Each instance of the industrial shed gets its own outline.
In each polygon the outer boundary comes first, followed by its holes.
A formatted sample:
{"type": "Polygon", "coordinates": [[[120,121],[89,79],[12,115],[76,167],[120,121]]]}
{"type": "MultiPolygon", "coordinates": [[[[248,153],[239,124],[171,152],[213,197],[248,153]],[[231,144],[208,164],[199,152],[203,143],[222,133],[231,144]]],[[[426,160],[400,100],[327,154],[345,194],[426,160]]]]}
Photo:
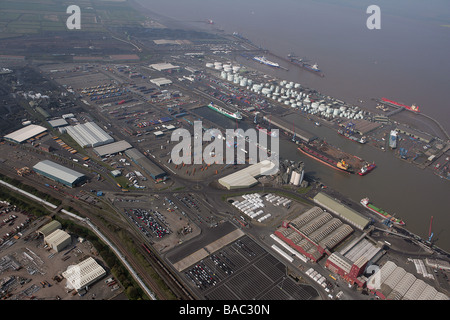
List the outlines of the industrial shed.
{"type": "Polygon", "coordinates": [[[320,192],[314,198],[314,202],[318,204],[333,213],[339,216],[344,220],[360,230],[363,230],[369,224],[370,220],[364,217],[354,210],[346,206],[324,193],[320,192]]]}
{"type": "Polygon", "coordinates": [[[54,250],[57,252],[59,252],[71,244],[71,236],[66,232],[60,229],[58,229],[49,234],[48,236],[44,237],[44,242],[54,250]]]}
{"type": "Polygon", "coordinates": [[[60,127],[68,125],[68,122],[64,119],[60,118],[60,119],[49,120],[48,123],[54,128],[60,127]]]}
{"type": "Polygon", "coordinates": [[[83,174],[53,162],[49,160],[44,160],[34,165],[33,170],[37,173],[55,181],[63,184],[69,187],[73,187],[85,180],[86,176],[83,174]]]}
{"type": "Polygon", "coordinates": [[[252,187],[258,183],[257,178],[263,175],[268,174],[272,174],[269,172],[275,168],[275,164],[268,160],[264,160],[256,164],[251,165],[246,168],[219,179],[218,182],[223,186],[229,190],[233,189],[244,188],[252,187]]]}
{"type": "Polygon", "coordinates": [[[164,179],[167,174],[167,173],[154,163],[138,150],[136,148],[132,148],[125,151],[125,154],[134,162],[139,166],[148,174],[155,180],[164,179]]]}
{"type": "Polygon", "coordinates": [[[13,132],[5,136],[4,137],[5,140],[16,143],[22,143],[48,130],[44,127],[37,125],[31,124],[27,126],[13,132]]]}
{"type": "Polygon", "coordinates": [[[170,63],[159,63],[155,64],[152,64],[148,67],[150,67],[155,70],[159,71],[163,71],[176,70],[180,68],[179,66],[173,65],[170,63]]]}
{"type": "Polygon", "coordinates": [[[62,227],[61,223],[55,220],[53,220],[36,231],[41,234],[45,237],[49,235],[54,232],[54,231],[62,228],[62,227]]]}
{"type": "Polygon", "coordinates": [[[96,154],[101,157],[108,155],[110,155],[125,151],[126,150],[132,148],[131,144],[124,140],[120,140],[122,141],[119,141],[100,146],[93,149],[96,154]]]}
{"type": "Polygon", "coordinates": [[[166,86],[172,84],[172,81],[166,78],[154,78],[156,79],[151,79],[150,82],[160,87],[166,86]]]}
{"type": "Polygon", "coordinates": [[[324,211],[318,207],[313,207],[289,222],[285,221],[280,228],[276,230],[274,234],[299,252],[313,261],[317,261],[325,254],[330,254],[329,250],[335,247],[350,235],[354,231],[351,227],[340,220],[332,217],[330,213],[324,211]]]}
{"type": "Polygon", "coordinates": [[[381,268],[368,279],[367,284],[367,288],[382,299],[393,300],[449,300],[448,296],[438,291],[432,286],[408,272],[391,261],[387,261],[381,268]]]}
{"type": "Polygon", "coordinates": [[[62,276],[67,279],[68,285],[78,291],[85,288],[90,285],[94,283],[106,275],[106,272],[91,256],[80,263],[76,265],[72,265],[68,267],[66,271],[62,273],[62,276]]]}
{"type": "Polygon", "coordinates": [[[96,147],[102,145],[108,144],[114,142],[114,139],[102,129],[94,122],[87,122],[87,123],[75,125],[76,126],[68,126],[66,130],[69,135],[82,147],[96,147]]]}

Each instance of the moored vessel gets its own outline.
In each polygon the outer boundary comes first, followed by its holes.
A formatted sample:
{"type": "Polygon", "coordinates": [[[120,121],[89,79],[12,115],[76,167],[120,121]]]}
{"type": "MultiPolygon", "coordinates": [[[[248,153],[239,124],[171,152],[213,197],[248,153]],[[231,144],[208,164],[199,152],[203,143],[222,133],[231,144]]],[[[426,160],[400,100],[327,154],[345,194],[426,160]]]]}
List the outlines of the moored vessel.
{"type": "Polygon", "coordinates": [[[214,104],[212,102],[207,106],[211,109],[221,114],[233,119],[240,120],[242,119],[242,116],[239,111],[233,112],[227,110],[219,106],[214,104]]]}
{"type": "Polygon", "coordinates": [[[413,104],[410,106],[400,103],[384,98],[380,99],[385,103],[386,103],[400,107],[403,107],[409,110],[419,113],[420,111],[418,106],[414,104],[413,104]]]}
{"type": "Polygon", "coordinates": [[[365,198],[361,199],[360,203],[365,207],[375,213],[379,216],[384,219],[387,219],[394,224],[402,226],[406,223],[402,220],[394,217],[388,213],[381,209],[375,206],[370,202],[369,198],[365,198]]]}
{"type": "Polygon", "coordinates": [[[328,166],[337,170],[349,173],[353,173],[353,172],[349,163],[342,159],[338,160],[336,160],[329,156],[324,154],[318,150],[317,150],[311,146],[307,146],[303,144],[300,144],[298,150],[310,157],[328,166]]]}
{"type": "Polygon", "coordinates": [[[324,77],[324,75],[317,64],[313,64],[313,65],[307,63],[301,59],[300,59],[296,57],[292,54],[290,54],[287,56],[290,61],[290,62],[316,74],[322,77],[324,77]]]}
{"type": "Polygon", "coordinates": [[[274,67],[279,67],[281,66],[277,63],[266,59],[266,57],[262,56],[255,56],[253,59],[263,64],[265,64],[274,67]]]}
{"type": "Polygon", "coordinates": [[[338,133],[348,139],[358,143],[363,144],[367,143],[367,140],[365,136],[363,136],[359,137],[354,135],[355,134],[350,134],[346,132],[342,129],[340,129],[339,128],[338,133]]]}

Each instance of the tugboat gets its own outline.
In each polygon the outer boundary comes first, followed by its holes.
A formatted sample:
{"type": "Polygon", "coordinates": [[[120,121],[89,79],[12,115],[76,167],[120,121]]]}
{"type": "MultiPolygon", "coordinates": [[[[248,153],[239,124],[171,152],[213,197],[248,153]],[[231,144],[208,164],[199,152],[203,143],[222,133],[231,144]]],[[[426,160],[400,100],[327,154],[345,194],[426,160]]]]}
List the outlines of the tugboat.
{"type": "Polygon", "coordinates": [[[375,163],[371,163],[373,164],[367,164],[362,167],[358,173],[360,176],[364,176],[365,175],[372,171],[372,170],[376,168],[376,167],[375,163]]]}

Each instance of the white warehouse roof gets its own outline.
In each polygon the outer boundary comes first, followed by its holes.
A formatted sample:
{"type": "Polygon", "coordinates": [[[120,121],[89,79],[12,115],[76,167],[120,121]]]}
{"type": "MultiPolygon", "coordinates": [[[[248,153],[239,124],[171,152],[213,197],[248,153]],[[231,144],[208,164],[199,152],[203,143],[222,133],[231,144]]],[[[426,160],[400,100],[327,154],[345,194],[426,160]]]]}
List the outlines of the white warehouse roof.
{"type": "Polygon", "coordinates": [[[162,86],[172,84],[172,81],[166,78],[154,78],[156,79],[151,79],[150,82],[157,85],[158,86],[162,86]]]}
{"type": "Polygon", "coordinates": [[[29,125],[11,133],[3,137],[7,140],[18,143],[21,143],[37,135],[46,131],[47,129],[44,127],[38,125],[32,124],[29,125]]]}
{"type": "Polygon", "coordinates": [[[224,177],[218,180],[220,184],[228,189],[244,188],[253,186],[258,183],[257,178],[264,174],[269,174],[269,172],[275,168],[275,164],[267,159],[252,165],[246,168],[224,177]]]}
{"type": "Polygon", "coordinates": [[[113,154],[124,151],[128,149],[132,148],[131,144],[124,140],[123,140],[104,145],[94,148],[94,152],[101,157],[109,154],[113,154]]]}
{"type": "Polygon", "coordinates": [[[95,147],[106,144],[111,143],[115,140],[109,135],[94,122],[88,122],[86,123],[67,127],[67,131],[70,136],[82,147],[95,147]]]}
{"type": "Polygon", "coordinates": [[[58,119],[50,120],[47,122],[54,128],[60,127],[63,126],[68,125],[68,122],[64,119],[60,118],[62,119],[58,119]]]}
{"type": "Polygon", "coordinates": [[[78,264],[69,266],[66,271],[61,274],[65,277],[70,285],[75,289],[78,290],[90,285],[105,275],[106,275],[106,271],[91,257],[90,257],[78,264]]]}
{"type": "Polygon", "coordinates": [[[173,65],[170,63],[158,63],[156,64],[151,64],[150,67],[156,70],[161,71],[173,69],[175,69],[179,68],[179,66],[173,65]]]}

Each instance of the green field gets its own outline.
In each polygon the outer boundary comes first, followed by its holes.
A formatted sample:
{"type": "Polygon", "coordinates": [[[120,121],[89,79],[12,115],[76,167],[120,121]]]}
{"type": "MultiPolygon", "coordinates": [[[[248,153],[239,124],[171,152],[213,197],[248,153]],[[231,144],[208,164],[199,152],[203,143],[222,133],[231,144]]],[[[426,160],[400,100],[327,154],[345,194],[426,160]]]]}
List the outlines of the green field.
{"type": "Polygon", "coordinates": [[[141,24],[146,19],[141,13],[135,10],[125,1],[121,2],[94,0],[72,1],[74,0],[23,0],[19,1],[7,0],[2,0],[0,3],[0,37],[2,38],[18,36],[26,34],[36,34],[47,31],[69,31],[66,26],[66,21],[71,15],[65,12],[69,6],[75,4],[79,6],[81,11],[81,31],[91,31],[102,32],[106,31],[105,27],[110,26],[132,25],[136,26],[141,24]]]}

